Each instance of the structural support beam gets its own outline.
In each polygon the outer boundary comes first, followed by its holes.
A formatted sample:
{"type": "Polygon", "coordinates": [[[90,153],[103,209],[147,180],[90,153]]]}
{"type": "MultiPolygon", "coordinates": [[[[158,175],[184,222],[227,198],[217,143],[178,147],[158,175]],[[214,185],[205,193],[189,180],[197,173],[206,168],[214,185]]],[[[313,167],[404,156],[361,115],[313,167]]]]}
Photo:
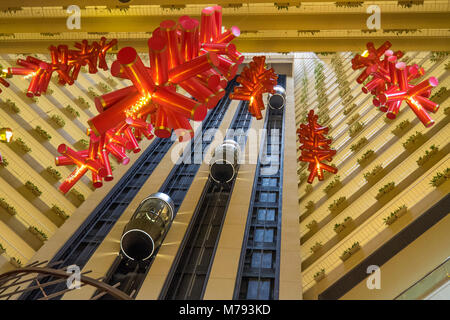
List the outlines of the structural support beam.
{"type": "MultiPolygon", "coordinates": [[[[223,15],[223,25],[230,26],[236,25],[243,31],[278,30],[360,30],[367,29],[366,21],[370,15],[363,13],[340,13],[334,12],[318,14],[289,14],[280,12],[279,14],[251,15],[223,15]]],[[[171,14],[164,16],[132,16],[128,15],[118,16],[108,16],[82,17],[81,24],[81,29],[75,31],[82,32],[146,32],[159,27],[160,22],[167,19],[178,19],[179,14],[171,14]]],[[[382,26],[383,30],[390,29],[450,29],[450,22],[447,12],[432,13],[414,12],[408,13],[403,12],[399,13],[386,13],[381,15],[382,26]]],[[[26,18],[13,17],[0,19],[0,30],[4,33],[49,33],[68,32],[66,24],[67,17],[46,18],[43,24],[42,17],[34,18],[26,18]]],[[[191,15],[199,19],[199,15],[191,15]]]]}
{"type": "MultiPolygon", "coordinates": [[[[358,52],[363,51],[368,41],[372,41],[376,43],[381,43],[380,38],[372,38],[369,36],[366,38],[316,38],[309,37],[301,38],[281,38],[277,39],[269,38],[237,39],[234,42],[241,52],[292,52],[297,51],[312,52],[335,51],[351,51],[358,52]]],[[[413,36],[409,37],[387,37],[382,40],[388,40],[395,45],[395,49],[407,51],[450,51],[450,41],[446,38],[434,38],[416,37],[413,36]]],[[[68,44],[71,48],[76,40],[30,40],[6,41],[0,41],[0,54],[29,53],[41,53],[48,54],[48,46],[56,44],[68,44]]],[[[119,39],[119,48],[129,46],[133,47],[139,52],[148,54],[147,39],[123,40],[119,39]]]]}
{"type": "MultiPolygon", "coordinates": [[[[111,7],[131,5],[186,5],[186,0],[132,0],[127,3],[123,3],[118,0],[89,0],[79,4],[80,7],[93,6],[104,6],[111,7]]],[[[213,3],[226,7],[230,5],[235,5],[242,4],[243,0],[217,0],[213,2],[210,0],[190,0],[188,4],[201,4],[205,5],[213,3]]],[[[62,6],[66,7],[75,4],[73,0],[45,0],[45,7],[56,6],[62,6]]],[[[23,0],[19,3],[21,7],[42,7],[44,3],[34,0],[23,0]]],[[[3,0],[0,4],[0,9],[5,9],[13,7],[18,7],[17,1],[13,0],[3,0]]],[[[281,0],[278,1],[279,5],[285,5],[294,6],[299,5],[300,1],[291,1],[281,0]]],[[[246,0],[244,5],[254,3],[274,3],[274,0],[246,0]]],[[[308,0],[308,2],[323,2],[323,0],[308,0]]],[[[361,2],[357,0],[347,0],[344,2],[361,2]]],[[[381,0],[374,0],[373,2],[381,2],[381,0]]]]}

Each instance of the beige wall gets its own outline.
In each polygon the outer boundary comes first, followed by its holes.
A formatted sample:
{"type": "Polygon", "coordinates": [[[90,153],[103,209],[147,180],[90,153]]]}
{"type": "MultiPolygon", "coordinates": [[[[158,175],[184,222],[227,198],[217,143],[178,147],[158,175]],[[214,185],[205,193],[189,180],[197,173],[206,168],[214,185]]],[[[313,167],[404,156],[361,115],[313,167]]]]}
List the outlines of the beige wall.
{"type": "Polygon", "coordinates": [[[298,225],[298,219],[299,211],[297,189],[297,175],[295,174],[297,170],[297,153],[295,115],[294,82],[292,77],[287,77],[286,87],[287,97],[285,115],[285,125],[283,172],[282,213],[280,271],[279,300],[292,299],[302,299],[301,270],[301,260],[298,240],[300,236],[298,225]]]}
{"type": "Polygon", "coordinates": [[[377,299],[393,299],[423,277],[450,256],[450,248],[448,245],[450,242],[450,216],[447,216],[437,223],[391,259],[380,268],[381,274],[381,289],[377,289],[369,290],[366,285],[366,278],[362,281],[342,297],[343,300],[356,299],[364,300],[369,299],[373,300],[377,299]]]}

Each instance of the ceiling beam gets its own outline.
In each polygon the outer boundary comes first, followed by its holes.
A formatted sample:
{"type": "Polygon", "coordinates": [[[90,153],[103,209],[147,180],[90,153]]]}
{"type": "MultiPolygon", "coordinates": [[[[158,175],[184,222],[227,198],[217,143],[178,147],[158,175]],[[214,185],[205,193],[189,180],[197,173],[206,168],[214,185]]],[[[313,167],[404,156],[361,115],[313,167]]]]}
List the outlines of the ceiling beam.
{"type": "MultiPolygon", "coordinates": [[[[295,14],[223,16],[223,25],[228,26],[236,25],[242,30],[344,30],[358,30],[367,29],[366,22],[368,15],[360,13],[323,13],[319,14],[295,14]]],[[[81,29],[73,31],[80,32],[140,32],[151,31],[158,27],[160,22],[167,19],[178,19],[179,15],[153,16],[124,16],[110,17],[86,17],[81,19],[81,29]]],[[[431,13],[410,12],[412,13],[386,13],[381,15],[381,29],[450,29],[450,17],[447,12],[431,13]]],[[[0,30],[4,33],[28,33],[32,32],[43,33],[70,32],[67,28],[66,23],[67,18],[58,17],[54,18],[45,18],[45,24],[41,18],[4,18],[0,20],[0,30]]]]}
{"type": "MultiPolygon", "coordinates": [[[[0,9],[5,9],[13,7],[49,7],[54,6],[61,7],[65,7],[76,4],[81,7],[92,6],[106,6],[112,8],[117,6],[138,5],[184,5],[188,4],[192,5],[196,4],[209,5],[217,4],[226,7],[231,4],[242,4],[244,5],[256,3],[275,3],[284,4],[289,3],[291,7],[297,5],[302,1],[282,0],[206,0],[191,0],[187,2],[186,0],[131,0],[127,3],[123,3],[118,0],[88,0],[82,1],[78,0],[45,0],[45,6],[43,2],[34,0],[21,0],[19,4],[16,0],[2,0],[0,3],[0,9]]],[[[305,2],[326,2],[322,0],[309,0],[305,2]]],[[[341,2],[362,2],[359,0],[347,0],[341,2]]],[[[382,0],[374,0],[370,3],[384,1],[382,0]]]]}
{"type": "MultiPolygon", "coordinates": [[[[302,51],[307,52],[344,51],[351,51],[358,52],[363,51],[368,41],[372,40],[377,45],[387,40],[394,44],[395,50],[412,51],[450,51],[450,41],[446,38],[434,38],[414,36],[408,37],[387,37],[382,39],[372,39],[368,36],[367,38],[319,38],[315,37],[305,38],[285,38],[275,39],[271,38],[237,39],[233,41],[241,52],[289,52],[302,51]]],[[[48,53],[48,47],[55,44],[55,40],[32,40],[28,41],[0,41],[0,53],[4,54],[23,53],[48,53]]],[[[119,40],[119,48],[130,46],[134,47],[139,52],[148,53],[147,41],[143,39],[137,40],[119,40]]],[[[66,44],[73,47],[74,40],[58,40],[56,44],[66,44]]]]}

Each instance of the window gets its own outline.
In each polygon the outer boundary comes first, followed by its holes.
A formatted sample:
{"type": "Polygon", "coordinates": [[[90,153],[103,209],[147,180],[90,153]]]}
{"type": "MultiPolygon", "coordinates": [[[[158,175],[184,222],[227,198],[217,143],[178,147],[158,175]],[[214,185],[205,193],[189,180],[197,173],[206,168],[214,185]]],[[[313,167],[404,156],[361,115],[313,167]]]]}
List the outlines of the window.
{"type": "Polygon", "coordinates": [[[255,236],[254,241],[257,242],[264,242],[269,243],[273,242],[274,238],[274,229],[270,228],[271,229],[257,228],[256,228],[255,232],[255,236]]]}

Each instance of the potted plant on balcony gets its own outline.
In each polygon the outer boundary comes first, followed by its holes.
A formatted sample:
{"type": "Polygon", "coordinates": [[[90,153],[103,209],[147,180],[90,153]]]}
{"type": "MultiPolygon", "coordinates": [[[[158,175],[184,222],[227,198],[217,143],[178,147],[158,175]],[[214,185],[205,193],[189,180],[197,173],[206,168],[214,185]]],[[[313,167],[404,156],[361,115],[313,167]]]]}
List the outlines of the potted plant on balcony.
{"type": "Polygon", "coordinates": [[[35,184],[28,180],[27,182],[26,180],[25,186],[34,196],[38,197],[42,195],[42,192],[35,184]]]}
{"type": "Polygon", "coordinates": [[[361,166],[365,165],[371,161],[374,157],[375,156],[375,152],[371,149],[370,149],[366,151],[361,157],[357,159],[357,163],[361,166]]]}
{"type": "Polygon", "coordinates": [[[6,168],[9,164],[9,163],[5,157],[3,157],[1,162],[0,163],[0,169],[2,168],[6,168]]]}
{"type": "Polygon", "coordinates": [[[435,146],[434,144],[430,146],[429,150],[426,150],[424,155],[422,156],[416,161],[419,166],[422,166],[434,156],[439,152],[439,146],[435,146]]]}
{"type": "Polygon", "coordinates": [[[392,130],[392,133],[397,136],[403,135],[401,134],[410,126],[410,122],[407,118],[406,120],[404,120],[397,125],[395,129],[392,130]]]}
{"type": "Polygon", "coordinates": [[[332,194],[333,193],[338,190],[342,186],[339,175],[338,175],[334,177],[333,181],[332,181],[325,187],[323,191],[328,195],[332,194]]]}
{"type": "Polygon", "coordinates": [[[314,209],[315,204],[314,201],[310,200],[311,201],[308,201],[305,207],[307,210],[308,211],[312,211],[310,210],[314,209]]]}
{"type": "Polygon", "coordinates": [[[21,260],[18,259],[14,257],[11,257],[10,260],[11,265],[12,265],[17,268],[21,268],[22,267],[22,263],[21,260]]]}
{"type": "Polygon", "coordinates": [[[443,172],[437,172],[436,175],[435,174],[430,182],[430,183],[433,187],[437,187],[444,183],[446,180],[450,178],[450,168],[446,168],[443,172]]]}
{"type": "Polygon", "coordinates": [[[395,181],[394,183],[393,181],[386,184],[381,188],[379,189],[378,194],[374,197],[378,200],[379,200],[385,195],[392,191],[395,187],[395,181]]]}
{"type": "Polygon", "coordinates": [[[63,118],[61,116],[57,115],[53,115],[52,114],[51,119],[57,126],[61,128],[65,126],[65,122],[63,118]]]}
{"type": "Polygon", "coordinates": [[[318,282],[325,278],[325,269],[321,269],[321,270],[315,273],[314,275],[314,279],[317,283],[318,282]]]}
{"type": "Polygon", "coordinates": [[[17,214],[17,210],[7,202],[4,198],[0,198],[0,207],[2,207],[6,212],[12,216],[16,215],[17,214]]]}
{"type": "Polygon", "coordinates": [[[347,122],[347,125],[351,125],[358,119],[359,119],[360,116],[359,113],[355,113],[347,122]]]}
{"type": "Polygon", "coordinates": [[[305,193],[307,194],[313,191],[313,189],[312,185],[308,184],[305,188],[305,193]]]}
{"type": "Polygon", "coordinates": [[[341,256],[340,255],[340,259],[343,261],[345,261],[348,259],[356,252],[360,249],[360,245],[359,242],[354,242],[352,246],[345,250],[341,256]]]}
{"type": "Polygon", "coordinates": [[[0,255],[1,255],[6,252],[6,250],[2,245],[0,242],[0,255]]]}
{"type": "Polygon", "coordinates": [[[2,106],[3,106],[11,113],[20,113],[20,109],[17,105],[16,103],[9,99],[6,99],[6,101],[2,102],[2,106]]]}
{"type": "Polygon", "coordinates": [[[67,113],[72,119],[75,118],[79,117],[80,115],[78,111],[74,109],[71,105],[67,105],[64,109],[67,113]]]}
{"type": "Polygon", "coordinates": [[[342,196],[335,200],[330,204],[328,208],[331,214],[336,214],[342,211],[348,205],[347,200],[345,196],[342,196]]]}
{"type": "Polygon", "coordinates": [[[313,230],[317,228],[317,224],[318,225],[316,220],[313,220],[306,225],[306,226],[309,230],[313,230]]]}
{"type": "Polygon", "coordinates": [[[19,149],[25,153],[27,153],[31,151],[31,148],[20,138],[18,138],[14,140],[14,142],[17,146],[19,149]]]}
{"type": "Polygon", "coordinates": [[[423,134],[417,131],[412,135],[402,144],[404,148],[408,150],[417,147],[423,139],[423,134]]]}
{"type": "Polygon", "coordinates": [[[48,236],[41,230],[34,226],[30,226],[29,229],[30,233],[31,233],[36,236],[39,240],[43,242],[48,240],[48,236]]]}
{"type": "Polygon", "coordinates": [[[69,218],[69,214],[68,216],[65,211],[55,204],[53,204],[52,209],[53,212],[57,215],[64,220],[68,219],[69,218]]]}
{"type": "Polygon", "coordinates": [[[376,165],[373,169],[367,172],[363,175],[367,182],[374,182],[378,180],[382,175],[383,169],[382,165],[376,165]]]}
{"type": "Polygon", "coordinates": [[[40,138],[44,140],[49,140],[53,137],[45,131],[42,127],[38,125],[38,126],[35,127],[35,131],[40,138]]]}
{"type": "Polygon", "coordinates": [[[345,225],[344,225],[340,223],[336,223],[333,228],[333,229],[336,233],[337,234],[341,233],[345,228],[345,225]]]}
{"type": "Polygon", "coordinates": [[[355,122],[357,123],[352,124],[349,129],[349,136],[352,137],[356,136],[359,132],[361,132],[364,126],[363,123],[359,122],[355,122]]]}
{"type": "Polygon", "coordinates": [[[323,246],[321,242],[316,242],[310,249],[311,253],[315,253],[319,251],[323,246]]]}
{"type": "Polygon", "coordinates": [[[407,211],[407,209],[406,205],[402,205],[392,212],[391,211],[390,215],[384,218],[383,217],[384,222],[386,225],[390,225],[394,223],[397,219],[404,215],[407,211]]]}
{"type": "Polygon", "coordinates": [[[362,147],[366,145],[368,142],[367,138],[366,137],[362,137],[354,144],[350,146],[351,151],[355,153],[362,149],[362,147]]]}

